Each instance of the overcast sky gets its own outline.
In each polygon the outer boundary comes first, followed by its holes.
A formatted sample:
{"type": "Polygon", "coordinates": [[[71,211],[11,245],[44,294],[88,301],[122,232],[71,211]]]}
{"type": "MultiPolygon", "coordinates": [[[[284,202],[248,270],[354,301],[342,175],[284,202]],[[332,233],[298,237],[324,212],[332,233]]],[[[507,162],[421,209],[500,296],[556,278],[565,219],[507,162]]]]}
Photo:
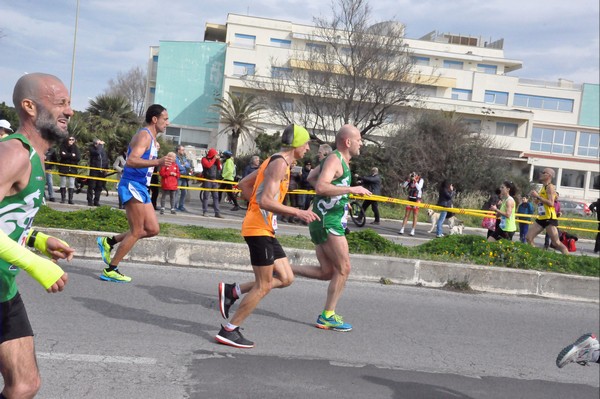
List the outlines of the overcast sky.
{"type": "MultiPolygon", "coordinates": [[[[554,81],[563,78],[579,83],[599,83],[599,1],[593,0],[372,0],[373,22],[394,19],[406,24],[406,38],[416,39],[431,31],[478,36],[494,40],[504,38],[505,57],[523,61],[523,68],[510,75],[521,77],[554,81]]],[[[109,79],[136,66],[146,66],[150,47],[161,40],[202,41],[206,22],[225,23],[228,13],[233,13],[287,20],[297,23],[312,24],[314,15],[326,16],[331,8],[328,0],[143,0],[80,0],[74,80],[72,98],[74,110],[85,110],[90,99],[104,92],[109,79]]],[[[45,72],[58,75],[69,88],[71,77],[74,31],[77,0],[0,0],[0,101],[12,106],[12,90],[17,79],[27,72],[45,72]]]]}

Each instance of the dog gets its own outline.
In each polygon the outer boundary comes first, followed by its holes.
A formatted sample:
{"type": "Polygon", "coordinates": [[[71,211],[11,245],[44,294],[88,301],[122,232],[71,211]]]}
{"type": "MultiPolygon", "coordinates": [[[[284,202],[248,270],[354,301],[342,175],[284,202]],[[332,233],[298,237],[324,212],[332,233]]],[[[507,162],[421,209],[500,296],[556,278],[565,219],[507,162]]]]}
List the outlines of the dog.
{"type": "MultiPolygon", "coordinates": [[[[446,218],[444,222],[450,227],[450,234],[458,234],[463,235],[464,223],[458,219],[454,215],[450,216],[452,217],[446,218]]],[[[427,214],[429,218],[431,223],[431,227],[428,233],[432,233],[435,229],[441,213],[436,212],[431,209],[427,209],[427,214]]]]}

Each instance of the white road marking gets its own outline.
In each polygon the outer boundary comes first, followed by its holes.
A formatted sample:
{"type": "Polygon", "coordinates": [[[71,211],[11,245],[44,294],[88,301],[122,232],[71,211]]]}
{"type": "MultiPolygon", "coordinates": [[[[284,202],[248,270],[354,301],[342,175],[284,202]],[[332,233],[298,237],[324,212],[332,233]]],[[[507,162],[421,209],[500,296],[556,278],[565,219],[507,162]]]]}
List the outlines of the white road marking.
{"type": "Polygon", "coordinates": [[[132,364],[153,365],[157,363],[157,359],[152,358],[138,357],[114,356],[79,354],[56,353],[38,352],[37,357],[38,359],[51,360],[59,360],[76,361],[94,363],[117,363],[132,364]]]}

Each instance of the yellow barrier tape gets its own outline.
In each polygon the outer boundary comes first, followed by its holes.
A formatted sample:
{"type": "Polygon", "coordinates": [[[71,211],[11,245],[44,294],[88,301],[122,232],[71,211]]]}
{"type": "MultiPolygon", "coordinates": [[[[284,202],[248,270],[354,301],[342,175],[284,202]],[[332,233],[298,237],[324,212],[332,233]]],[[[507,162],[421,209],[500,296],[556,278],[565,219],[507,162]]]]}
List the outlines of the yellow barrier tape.
{"type": "MultiPolygon", "coordinates": [[[[431,209],[437,211],[445,211],[460,215],[468,215],[483,218],[496,218],[495,212],[487,210],[459,208],[449,208],[437,205],[420,202],[416,202],[377,195],[368,196],[351,194],[350,198],[356,200],[368,200],[380,202],[414,206],[426,209],[431,209]]],[[[118,183],[117,179],[85,175],[73,174],[59,174],[59,172],[54,170],[46,170],[47,173],[63,176],[104,181],[118,183]]],[[[182,186],[177,186],[178,189],[186,190],[199,191],[231,192],[236,193],[242,191],[236,188],[229,189],[182,186]]],[[[237,182],[233,182],[224,180],[212,180],[200,177],[193,176],[181,175],[180,178],[201,182],[205,181],[230,185],[237,185],[237,182]]],[[[90,169],[103,171],[111,173],[116,172],[114,169],[106,169],[91,167],[83,165],[62,164],[54,162],[45,162],[48,164],[86,169],[90,169]]],[[[560,217],[556,220],[567,222],[590,223],[597,223],[596,220],[560,217]]],[[[316,195],[314,190],[295,189],[288,192],[288,194],[295,195],[316,195]]],[[[572,230],[592,232],[600,232],[600,230],[582,228],[578,227],[560,225],[561,230],[572,230]]],[[[537,215],[515,213],[515,216],[530,219],[537,219],[537,215]]],[[[515,223],[523,223],[532,224],[533,220],[527,220],[517,219],[515,223]]],[[[150,186],[156,187],[160,187],[160,184],[150,184],[150,186]]]]}

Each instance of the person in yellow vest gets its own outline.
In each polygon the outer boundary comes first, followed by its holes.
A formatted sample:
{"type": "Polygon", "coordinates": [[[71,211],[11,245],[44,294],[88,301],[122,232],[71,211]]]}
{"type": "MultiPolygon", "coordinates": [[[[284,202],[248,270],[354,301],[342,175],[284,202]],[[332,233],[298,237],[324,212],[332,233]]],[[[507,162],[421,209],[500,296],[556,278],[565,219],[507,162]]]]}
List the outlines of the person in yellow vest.
{"type": "Polygon", "coordinates": [[[538,217],[531,226],[526,237],[527,244],[534,245],[534,240],[536,236],[545,230],[555,248],[565,255],[569,253],[565,245],[560,242],[557,226],[558,226],[558,217],[556,211],[554,202],[556,198],[556,191],[552,181],[555,176],[555,171],[551,168],[546,168],[540,173],[539,182],[543,185],[539,192],[532,190],[530,195],[535,201],[537,209],[538,217]]]}
{"type": "Polygon", "coordinates": [[[516,186],[511,181],[504,181],[500,188],[500,194],[502,201],[499,209],[495,204],[490,205],[490,210],[496,212],[496,215],[500,217],[500,221],[498,226],[492,234],[488,237],[488,241],[492,242],[502,239],[512,240],[513,236],[517,229],[516,220],[515,218],[516,214],[514,195],[516,195],[516,186]]]}

